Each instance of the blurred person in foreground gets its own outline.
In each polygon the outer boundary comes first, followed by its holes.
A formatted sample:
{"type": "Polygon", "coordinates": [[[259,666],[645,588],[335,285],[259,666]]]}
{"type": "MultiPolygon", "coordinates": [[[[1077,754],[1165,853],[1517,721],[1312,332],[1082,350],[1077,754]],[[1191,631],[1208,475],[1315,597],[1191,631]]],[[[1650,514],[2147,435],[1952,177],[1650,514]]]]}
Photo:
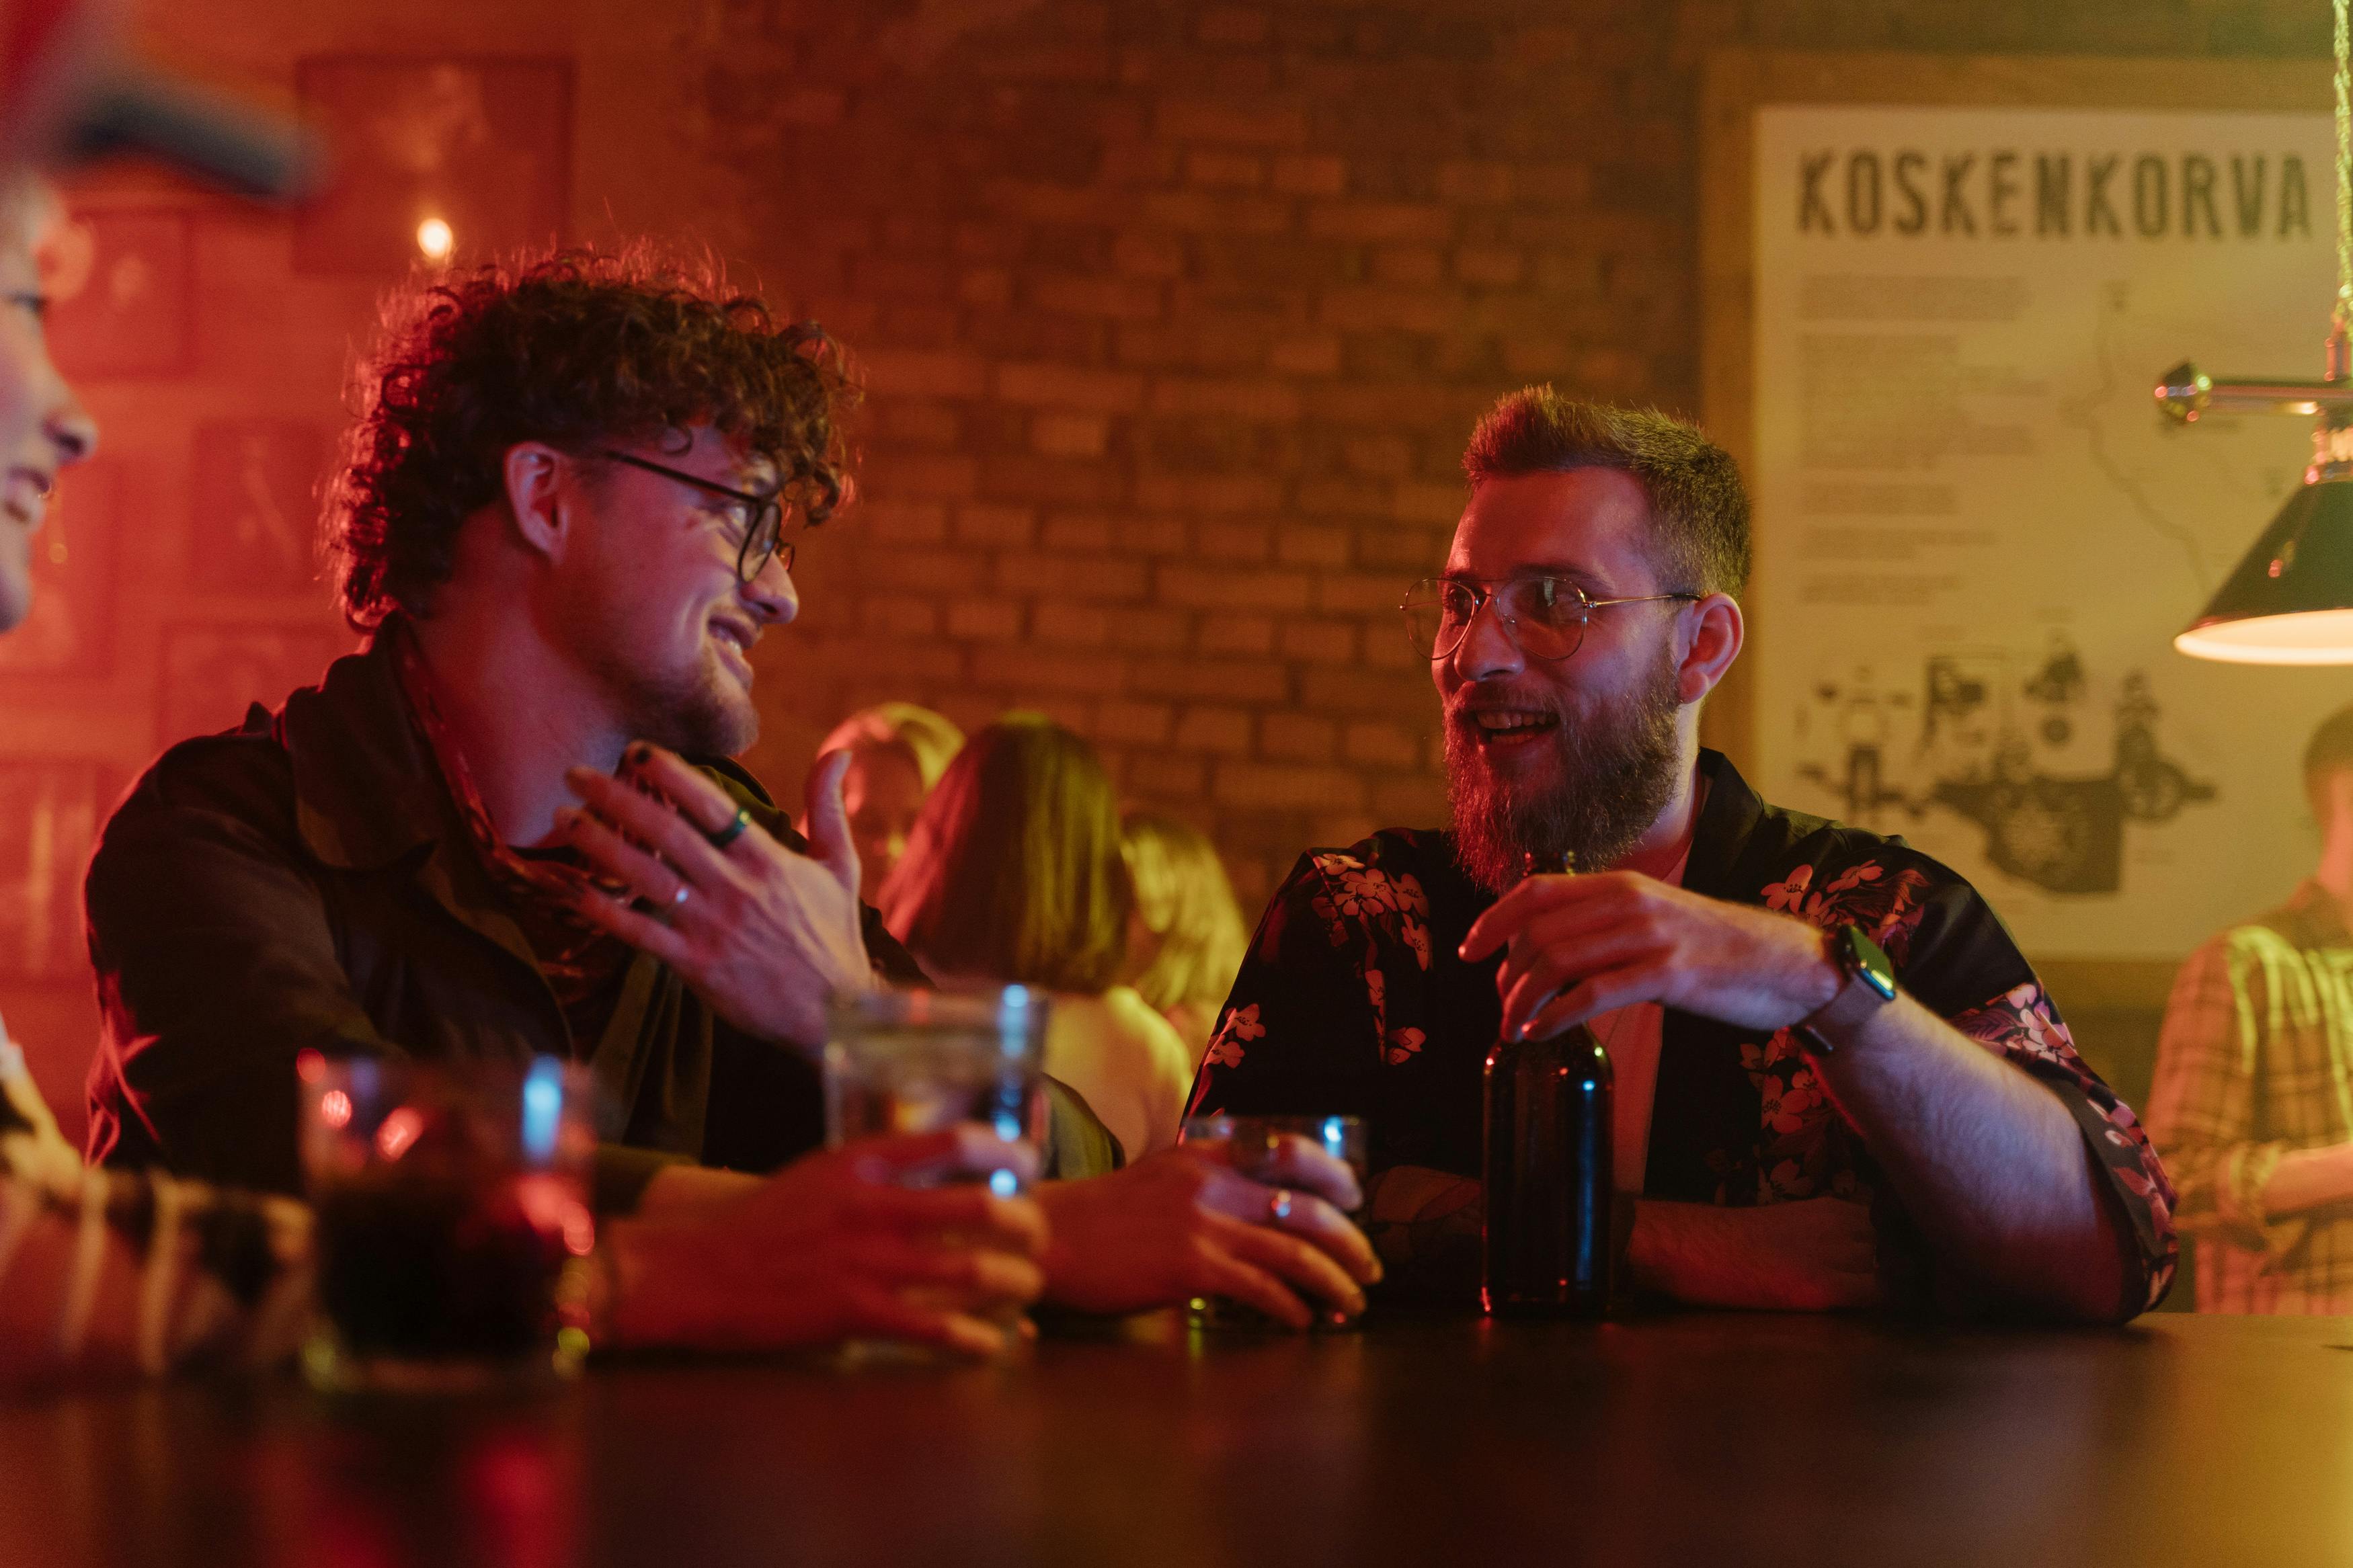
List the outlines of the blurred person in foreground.
{"type": "MultiPolygon", "coordinates": [[[[1229,1279],[1241,1248],[1301,1289],[1343,1299],[1377,1269],[1364,1240],[1313,1193],[1351,1194],[1349,1174],[1301,1147],[1250,1175],[1208,1147],[1175,1164],[1058,1184],[1051,1252],[1027,1201],[962,1191],[878,1192],[902,1161],[849,1149],[819,1155],[824,1107],[815,1062],[828,997],[923,975],[864,904],[834,758],[809,780],[806,839],[732,757],[754,738],[753,647],[797,611],[794,553],[848,495],[837,418],[850,392],[830,341],[701,272],[641,251],[556,254],[455,271],[398,297],[370,363],[332,512],[343,609],[369,646],[233,731],[181,742],[151,765],[102,831],[84,887],[104,1033],[90,1080],[92,1158],[265,1192],[297,1190],[295,1061],[301,1051],[513,1063],[543,1053],[586,1063],[618,1112],[596,1163],[596,1205],[647,1247],[704,1248],[711,1281],[826,1280],[851,1314],[800,1318],[797,1300],[754,1296],[737,1310],[801,1330],[987,1342],[994,1307],[1034,1291],[1033,1257],[1069,1304],[1105,1311],[1163,1304],[1229,1279]]],[[[1045,1174],[1108,1171],[1110,1139],[1068,1096],[1058,1104],[1045,1174]]],[[[1307,1310],[1256,1264],[1244,1282],[1307,1310]]]]}
{"type": "MultiPolygon", "coordinates": [[[[287,1348],[301,1327],[308,1218],[298,1205],[136,1175],[90,1171],[62,1137],[17,1046],[0,1024],[0,1384],[99,1369],[160,1371],[202,1353],[266,1360],[287,1348]]],[[[96,91],[114,17],[107,6],[69,3],[12,7],[0,64],[0,632],[17,626],[32,606],[31,551],[60,474],[95,451],[97,427],[49,356],[43,256],[63,210],[41,173],[83,142],[104,109],[96,91]]],[[[282,148],[278,131],[198,105],[202,147],[235,162],[255,153],[265,167],[282,148]]],[[[217,182],[225,172],[169,136],[141,148],[217,182]]],[[[135,114],[153,108],[116,95],[135,114]]],[[[185,117],[163,128],[185,131],[185,117]]]]}
{"type": "Polygon", "coordinates": [[[839,752],[849,755],[840,784],[845,813],[860,862],[861,887],[878,895],[903,852],[924,802],[965,740],[962,731],[943,715],[911,702],[885,702],[852,714],[827,734],[817,751],[819,762],[839,752]]]}
{"type": "Polygon", "coordinates": [[[879,899],[883,919],[930,973],[946,983],[1023,984],[1050,993],[1043,1067],[1083,1098],[1131,1161],[1175,1145],[1193,1066],[1181,1038],[1134,988],[1121,982],[1133,897],[1113,786],[1092,746],[1081,736],[1043,720],[1015,716],[976,733],[951,764],[920,816],[899,870],[879,899]]]}
{"type": "Polygon", "coordinates": [[[1587,1023],[1613,1059],[1616,1189],[1633,1200],[1623,1271],[1637,1291],[1698,1305],[1820,1310],[1925,1301],[2061,1321],[2119,1321],[2163,1296],[2176,1256],[2167,1179],[2133,1115],[2078,1058],[2056,1008],[1985,900],[1949,869],[1893,839],[1768,805],[1698,736],[1700,707],[1740,653],[1749,550],[1747,499],[1732,459],[1689,425],[1528,389],[1505,398],[1480,423],[1464,457],[1472,490],[1441,577],[1413,589],[1407,611],[1443,706],[1451,831],[1388,830],[1346,849],[1309,852],[1271,902],[1203,1064],[1198,1110],[1363,1115],[1373,1133],[1369,1226],[1401,1286],[1474,1301],[1482,1206],[1482,1062],[1504,1031],[1533,1038],[1587,1023]],[[1567,851],[1586,874],[1523,876],[1524,855],[1567,851]]]}
{"type": "Polygon", "coordinates": [[[1187,1047],[1191,1068],[1197,1068],[1249,944],[1249,932],[1222,863],[1209,839],[1187,823],[1155,813],[1130,813],[1122,824],[1122,846],[1134,888],[1134,912],[1130,923],[1129,957],[1134,989],[1172,1025],[1187,1047]]]}
{"type": "Polygon", "coordinates": [[[2147,1123],[2178,1185],[2180,1226],[2195,1241],[2195,1304],[2200,1312],[2353,1314],[2353,999],[2345,977],[2353,971],[2353,706],[2331,714],[2312,734],[2303,759],[2304,784],[2323,840],[2316,866],[2282,906],[2216,935],[2190,956],[2176,978],[2163,1023],[2147,1123]]]}

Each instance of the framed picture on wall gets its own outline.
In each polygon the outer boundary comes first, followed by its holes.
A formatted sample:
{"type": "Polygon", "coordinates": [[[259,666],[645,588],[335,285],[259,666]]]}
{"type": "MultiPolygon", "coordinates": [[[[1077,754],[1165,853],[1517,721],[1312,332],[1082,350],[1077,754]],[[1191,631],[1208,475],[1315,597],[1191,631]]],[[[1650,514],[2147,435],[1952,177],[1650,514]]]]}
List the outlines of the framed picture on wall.
{"type": "Polygon", "coordinates": [[[321,487],[329,463],[332,438],[322,426],[306,420],[260,418],[205,422],[195,432],[191,475],[192,523],[188,585],[202,591],[241,594],[323,594],[317,544],[321,487]]]}
{"type": "Polygon", "coordinates": [[[162,643],[158,741],[166,746],[191,736],[218,732],[240,725],[253,702],[275,709],[297,687],[316,683],[333,658],[352,650],[355,638],[325,626],[252,624],[196,624],[165,626],[162,643]]]}
{"type": "Polygon", "coordinates": [[[50,294],[47,331],[55,359],[69,380],[83,382],[176,375],[189,372],[194,363],[192,214],[183,209],[98,207],[71,213],[44,258],[44,282],[50,294]]]}
{"type": "Polygon", "coordinates": [[[27,618],[0,642],[0,680],[19,677],[103,678],[114,672],[118,545],[121,487],[120,471],[104,462],[70,470],[60,479],[39,532],[31,540],[31,574],[36,595],[27,618]]]}
{"type": "Polygon", "coordinates": [[[404,58],[313,56],[297,61],[296,84],[303,112],[336,149],[337,173],[331,188],[295,218],[294,258],[298,272],[398,275],[417,262],[483,256],[559,238],[567,226],[571,177],[572,62],[567,58],[494,57],[404,58]]]}
{"type": "Polygon", "coordinates": [[[0,759],[0,981],[54,981],[69,979],[87,969],[81,914],[81,879],[98,827],[111,807],[121,784],[119,771],[106,763],[80,760],[0,759]]]}

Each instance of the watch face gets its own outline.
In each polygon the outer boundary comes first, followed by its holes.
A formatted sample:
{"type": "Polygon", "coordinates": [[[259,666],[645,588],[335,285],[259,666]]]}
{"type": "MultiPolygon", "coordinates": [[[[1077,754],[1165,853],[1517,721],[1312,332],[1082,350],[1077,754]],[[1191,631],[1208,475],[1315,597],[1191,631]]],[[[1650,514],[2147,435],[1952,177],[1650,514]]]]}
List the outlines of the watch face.
{"type": "Polygon", "coordinates": [[[1884,999],[1893,1000],[1897,989],[1894,968],[1887,953],[1858,926],[1848,926],[1846,930],[1846,943],[1853,971],[1884,999]]]}

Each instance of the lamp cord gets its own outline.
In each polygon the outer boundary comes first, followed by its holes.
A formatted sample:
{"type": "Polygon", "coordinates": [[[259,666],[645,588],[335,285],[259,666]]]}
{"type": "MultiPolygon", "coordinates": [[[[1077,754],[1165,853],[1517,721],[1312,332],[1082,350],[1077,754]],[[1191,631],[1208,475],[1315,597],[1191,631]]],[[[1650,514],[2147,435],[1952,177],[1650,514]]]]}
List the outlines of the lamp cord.
{"type": "Polygon", "coordinates": [[[2348,0],[2332,0],[2334,22],[2333,30],[2337,271],[2338,282],[2337,315],[2340,331],[2353,325],[2353,64],[2348,64],[2353,47],[2348,47],[2348,0]]]}

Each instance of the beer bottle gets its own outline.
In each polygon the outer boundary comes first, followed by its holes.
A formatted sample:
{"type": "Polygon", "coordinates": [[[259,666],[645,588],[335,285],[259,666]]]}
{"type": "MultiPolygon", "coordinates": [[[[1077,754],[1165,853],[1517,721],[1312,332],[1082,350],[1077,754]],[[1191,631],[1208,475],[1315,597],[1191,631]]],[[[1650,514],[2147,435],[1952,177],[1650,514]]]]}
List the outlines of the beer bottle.
{"type": "MultiPolygon", "coordinates": [[[[1484,1202],[1482,1303],[1491,1315],[1599,1316],[1608,1308],[1612,1285],[1612,1068],[1604,1049],[1590,1030],[1580,1026],[1545,1040],[1498,1039],[1484,1066],[1484,1202]]],[[[1525,858],[1527,875],[1573,871],[1571,856],[1525,858]]]]}

